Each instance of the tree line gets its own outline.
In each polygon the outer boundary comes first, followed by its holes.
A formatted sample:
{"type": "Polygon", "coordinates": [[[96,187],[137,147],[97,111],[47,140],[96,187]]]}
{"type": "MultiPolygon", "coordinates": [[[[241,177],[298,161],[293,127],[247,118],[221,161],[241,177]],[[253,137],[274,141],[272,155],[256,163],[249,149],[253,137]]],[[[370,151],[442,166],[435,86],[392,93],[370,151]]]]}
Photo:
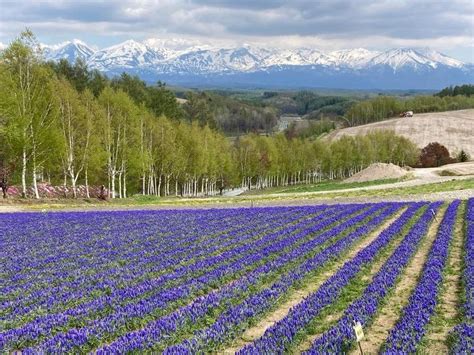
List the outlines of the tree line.
{"type": "MultiPolygon", "coordinates": [[[[391,132],[374,132],[365,136],[345,137],[334,142],[289,137],[282,134],[277,135],[245,134],[232,141],[219,131],[206,110],[182,113],[190,108],[179,106],[163,84],[150,88],[124,76],[110,80],[97,72],[85,72],[79,63],[74,66],[53,65],[42,60],[41,51],[32,33],[26,31],[3,51],[0,57],[0,166],[0,183],[3,189],[14,183],[21,185],[21,194],[26,197],[31,186],[33,197],[40,198],[38,182],[44,181],[70,188],[73,196],[77,196],[78,185],[85,186],[86,197],[91,196],[89,187],[105,185],[110,198],[125,198],[133,194],[164,196],[175,195],[188,196],[215,195],[230,187],[261,188],[301,183],[313,183],[327,178],[338,179],[347,177],[374,162],[390,162],[401,165],[414,164],[418,158],[418,149],[410,141],[391,132]]],[[[208,100],[209,96],[197,95],[196,100],[208,100]]]]}
{"type": "Polygon", "coordinates": [[[466,85],[454,86],[450,86],[443,89],[439,92],[434,95],[440,97],[452,96],[456,96],[460,95],[469,96],[474,95],[474,85],[470,84],[464,84],[466,85]]]}
{"type": "Polygon", "coordinates": [[[249,188],[263,188],[277,186],[284,186],[303,183],[315,183],[327,179],[343,179],[349,177],[375,162],[393,163],[402,166],[415,164],[418,159],[419,151],[415,144],[403,137],[395,135],[394,131],[374,131],[362,136],[345,136],[332,142],[322,139],[288,139],[283,134],[272,137],[257,135],[250,135],[244,136],[237,140],[234,151],[235,161],[238,165],[238,175],[241,180],[241,186],[249,188]]]}
{"type": "Polygon", "coordinates": [[[346,124],[350,126],[362,125],[387,119],[393,117],[398,117],[399,114],[406,111],[412,111],[416,113],[434,112],[456,110],[474,108],[474,97],[466,96],[461,94],[456,96],[417,96],[410,98],[402,99],[398,99],[394,97],[386,96],[381,96],[371,99],[361,101],[352,105],[345,115],[346,124]]]}

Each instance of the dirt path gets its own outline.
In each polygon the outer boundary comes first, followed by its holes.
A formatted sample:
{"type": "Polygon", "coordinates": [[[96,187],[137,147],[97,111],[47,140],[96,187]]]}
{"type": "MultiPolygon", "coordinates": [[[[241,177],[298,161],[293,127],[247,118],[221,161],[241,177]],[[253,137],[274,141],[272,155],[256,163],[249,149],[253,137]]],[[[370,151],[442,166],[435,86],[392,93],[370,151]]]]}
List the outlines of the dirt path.
{"type": "Polygon", "coordinates": [[[336,262],[331,263],[329,267],[325,267],[325,271],[311,280],[307,281],[305,287],[296,291],[290,296],[288,300],[275,310],[270,313],[255,325],[249,328],[243,333],[241,337],[236,339],[231,346],[224,350],[224,354],[233,354],[240,349],[263,335],[265,331],[275,323],[284,318],[288,313],[291,308],[301,302],[307,296],[315,291],[345,263],[350,259],[354,258],[359,251],[367,246],[378,237],[382,230],[386,229],[393,222],[400,217],[406,208],[404,208],[391,217],[375,230],[362,240],[350,249],[349,253],[342,257],[338,258],[336,262]]]}
{"type": "Polygon", "coordinates": [[[1,205],[0,206],[0,213],[8,213],[19,212],[23,211],[23,209],[17,206],[1,205]]]}
{"type": "MultiPolygon", "coordinates": [[[[364,330],[366,337],[361,343],[365,354],[374,354],[378,352],[381,346],[386,339],[390,330],[394,327],[401,314],[402,309],[408,302],[410,296],[417,284],[417,282],[437,233],[439,226],[447,206],[443,206],[437,213],[436,218],[431,224],[426,235],[423,239],[418,249],[406,268],[402,273],[400,280],[392,291],[388,296],[373,322],[368,328],[364,330]]],[[[350,353],[353,355],[359,354],[359,350],[355,349],[350,353]]]]}
{"type": "MultiPolygon", "coordinates": [[[[449,332],[453,327],[459,314],[459,303],[461,291],[462,259],[462,251],[464,235],[463,234],[463,218],[461,217],[457,222],[450,248],[447,265],[442,285],[441,297],[437,306],[435,315],[431,321],[428,332],[423,341],[423,349],[429,354],[447,354],[449,349],[446,344],[447,337],[449,332]]],[[[461,207],[458,216],[464,216],[465,207],[461,207]]]]}

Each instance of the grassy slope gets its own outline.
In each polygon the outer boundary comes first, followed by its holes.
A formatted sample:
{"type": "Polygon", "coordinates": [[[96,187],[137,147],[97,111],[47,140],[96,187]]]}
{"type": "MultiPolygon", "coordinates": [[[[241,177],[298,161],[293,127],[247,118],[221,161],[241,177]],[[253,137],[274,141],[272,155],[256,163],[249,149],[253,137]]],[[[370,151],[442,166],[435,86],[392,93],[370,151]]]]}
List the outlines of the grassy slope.
{"type": "Polygon", "coordinates": [[[265,195],[269,194],[290,193],[315,192],[320,191],[329,191],[363,187],[385,184],[394,183],[402,180],[394,179],[383,179],[374,181],[360,182],[346,183],[338,181],[324,181],[316,184],[300,185],[281,187],[270,188],[263,190],[254,190],[248,191],[243,195],[265,195]]]}

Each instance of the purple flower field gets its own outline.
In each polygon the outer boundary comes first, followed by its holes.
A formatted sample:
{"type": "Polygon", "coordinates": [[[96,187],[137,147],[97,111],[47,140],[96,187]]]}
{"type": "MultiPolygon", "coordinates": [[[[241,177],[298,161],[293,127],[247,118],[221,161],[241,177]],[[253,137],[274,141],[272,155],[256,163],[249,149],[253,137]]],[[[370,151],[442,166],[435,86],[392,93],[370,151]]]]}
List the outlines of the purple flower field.
{"type": "Polygon", "coordinates": [[[449,345],[454,353],[471,353],[474,349],[473,321],[474,199],[464,202],[343,204],[318,206],[146,211],[17,213],[0,214],[0,354],[20,351],[25,354],[62,353],[124,353],[153,352],[170,354],[219,353],[234,351],[242,354],[309,353],[343,353],[356,346],[351,326],[355,319],[365,327],[373,321],[381,304],[400,279],[432,223],[440,222],[426,262],[395,327],[389,331],[381,351],[414,353],[430,328],[430,321],[435,315],[456,223],[464,223],[462,293],[459,300],[460,322],[451,332],[449,345]],[[368,267],[380,259],[381,266],[358,294],[354,294],[340,317],[305,350],[298,347],[313,319],[328,309],[337,308],[346,289],[366,276],[368,267]],[[327,278],[320,286],[265,329],[261,336],[251,340],[243,339],[242,334],[263,320],[314,278],[327,272],[327,278]],[[433,212],[442,216],[435,222],[433,212]],[[332,270],[336,262],[343,266],[332,270]]]}

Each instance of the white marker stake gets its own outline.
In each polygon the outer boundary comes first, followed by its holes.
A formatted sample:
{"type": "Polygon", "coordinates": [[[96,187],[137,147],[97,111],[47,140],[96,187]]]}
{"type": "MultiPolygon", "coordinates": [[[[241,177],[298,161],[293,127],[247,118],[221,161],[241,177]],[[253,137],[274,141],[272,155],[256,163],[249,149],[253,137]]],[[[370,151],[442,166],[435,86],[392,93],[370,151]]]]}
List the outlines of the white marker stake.
{"type": "Polygon", "coordinates": [[[357,342],[360,350],[361,355],[363,355],[363,352],[360,341],[364,338],[364,334],[362,326],[360,322],[354,322],[353,328],[355,333],[356,339],[357,342]]]}
{"type": "Polygon", "coordinates": [[[436,215],[435,211],[432,209],[431,208],[431,212],[435,220],[438,221],[436,215]]]}

